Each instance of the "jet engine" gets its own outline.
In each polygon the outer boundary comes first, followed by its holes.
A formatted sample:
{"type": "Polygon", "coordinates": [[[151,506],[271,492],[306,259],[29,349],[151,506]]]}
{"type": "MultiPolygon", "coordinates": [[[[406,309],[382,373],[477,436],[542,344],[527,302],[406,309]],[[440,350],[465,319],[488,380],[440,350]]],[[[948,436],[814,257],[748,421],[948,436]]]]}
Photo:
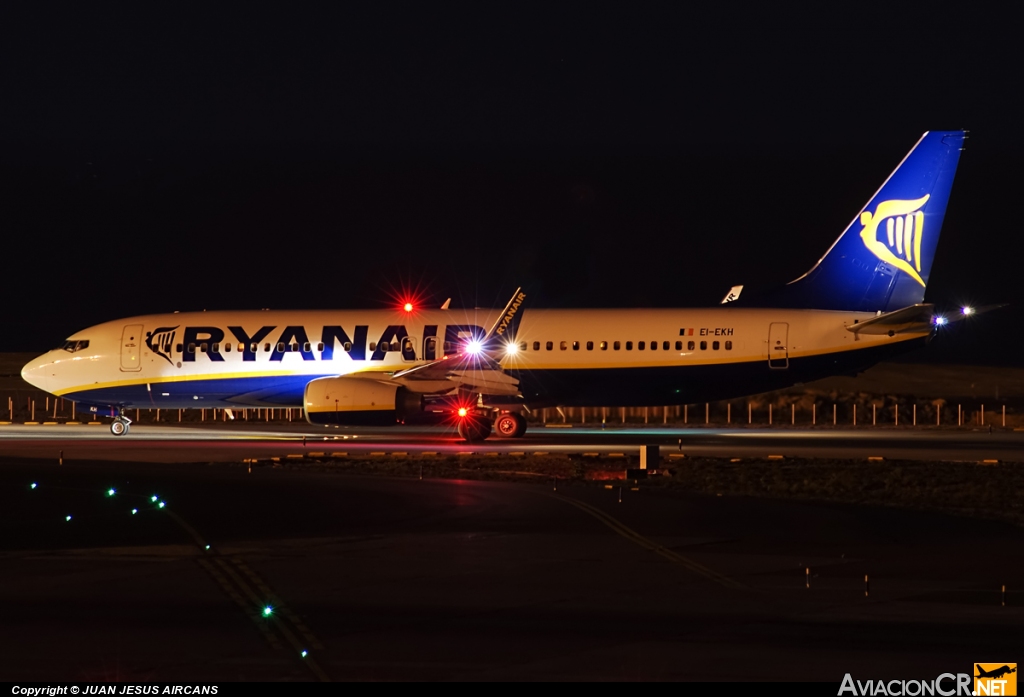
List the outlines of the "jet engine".
{"type": "Polygon", "coordinates": [[[330,377],[313,380],[307,384],[304,393],[304,409],[308,423],[319,425],[390,425],[422,412],[422,395],[412,392],[401,386],[383,383],[370,379],[346,377],[330,377]]]}

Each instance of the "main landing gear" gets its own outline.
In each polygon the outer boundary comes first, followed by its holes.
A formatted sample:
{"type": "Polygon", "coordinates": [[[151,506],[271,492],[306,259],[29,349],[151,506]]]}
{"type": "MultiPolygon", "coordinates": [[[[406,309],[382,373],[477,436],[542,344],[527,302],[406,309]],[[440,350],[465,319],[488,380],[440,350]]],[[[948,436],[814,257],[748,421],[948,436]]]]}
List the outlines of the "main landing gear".
{"type": "Polygon", "coordinates": [[[131,420],[120,414],[117,415],[110,426],[111,433],[115,436],[122,436],[127,434],[130,428],[131,420]]]}
{"type": "Polygon", "coordinates": [[[491,435],[492,431],[502,438],[520,438],[526,433],[527,422],[521,414],[514,412],[502,412],[493,417],[485,412],[470,412],[460,416],[458,424],[458,432],[461,437],[468,442],[482,442],[491,435]]]}

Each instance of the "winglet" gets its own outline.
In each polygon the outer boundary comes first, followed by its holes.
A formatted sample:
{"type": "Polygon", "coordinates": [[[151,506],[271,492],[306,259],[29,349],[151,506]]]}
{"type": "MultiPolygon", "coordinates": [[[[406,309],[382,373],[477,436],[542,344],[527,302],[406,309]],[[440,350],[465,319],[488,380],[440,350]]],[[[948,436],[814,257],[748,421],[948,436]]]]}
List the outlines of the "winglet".
{"type": "Polygon", "coordinates": [[[517,333],[521,315],[519,311],[527,296],[520,287],[516,289],[512,297],[501,314],[486,335],[484,341],[485,343],[495,337],[503,338],[506,337],[514,338],[517,333]]]}
{"type": "Polygon", "coordinates": [[[442,305],[440,309],[444,310],[448,310],[450,305],[451,299],[452,298],[448,298],[442,305]]]}

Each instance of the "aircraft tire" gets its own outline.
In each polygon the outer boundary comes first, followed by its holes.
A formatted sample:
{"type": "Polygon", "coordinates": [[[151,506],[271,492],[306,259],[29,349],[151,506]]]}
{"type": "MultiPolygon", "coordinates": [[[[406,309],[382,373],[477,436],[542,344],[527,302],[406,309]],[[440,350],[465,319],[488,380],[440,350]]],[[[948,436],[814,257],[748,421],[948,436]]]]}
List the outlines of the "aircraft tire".
{"type": "Polygon", "coordinates": [[[460,420],[458,426],[458,432],[461,437],[468,442],[480,442],[485,440],[491,433],[491,421],[484,419],[469,417],[460,420]]]}
{"type": "Polygon", "coordinates": [[[499,414],[495,421],[494,428],[495,434],[502,438],[521,438],[525,433],[527,426],[525,418],[520,414],[513,412],[499,414]]]}
{"type": "Polygon", "coordinates": [[[111,433],[115,436],[122,436],[127,434],[129,430],[129,425],[127,422],[120,419],[115,419],[110,426],[111,433]]]}

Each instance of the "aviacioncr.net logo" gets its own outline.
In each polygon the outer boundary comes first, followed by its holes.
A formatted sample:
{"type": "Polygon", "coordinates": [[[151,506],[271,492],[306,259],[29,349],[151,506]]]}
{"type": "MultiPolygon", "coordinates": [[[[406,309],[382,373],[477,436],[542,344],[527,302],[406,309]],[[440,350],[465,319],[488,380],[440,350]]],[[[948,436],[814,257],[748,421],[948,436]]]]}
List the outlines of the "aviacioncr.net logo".
{"type": "Polygon", "coordinates": [[[943,697],[973,697],[974,693],[971,682],[972,675],[964,673],[943,673],[931,680],[855,680],[848,672],[844,677],[837,696],[851,695],[855,697],[918,697],[923,696],[932,697],[936,695],[943,697]]]}
{"type": "Polygon", "coordinates": [[[974,694],[980,697],[996,696],[1003,697],[1014,697],[1017,693],[1017,663],[975,663],[974,694]]]}
{"type": "Polygon", "coordinates": [[[860,234],[866,248],[880,260],[897,268],[909,275],[924,287],[925,283],[920,276],[921,266],[921,249],[924,232],[924,213],[920,210],[931,196],[926,194],[923,198],[912,200],[890,200],[879,203],[874,212],[864,211],[859,218],[863,228],[860,234]]]}

